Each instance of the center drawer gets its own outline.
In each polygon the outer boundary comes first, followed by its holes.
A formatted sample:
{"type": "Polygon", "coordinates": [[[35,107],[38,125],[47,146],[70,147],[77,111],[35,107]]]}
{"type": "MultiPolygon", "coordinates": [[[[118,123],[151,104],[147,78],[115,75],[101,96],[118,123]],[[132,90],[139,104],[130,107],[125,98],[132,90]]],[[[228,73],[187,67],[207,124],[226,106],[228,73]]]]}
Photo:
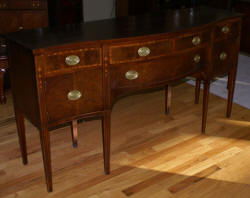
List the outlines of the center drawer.
{"type": "Polygon", "coordinates": [[[207,49],[205,47],[192,50],[189,52],[183,52],[174,54],[151,60],[129,63],[125,63],[113,65],[110,66],[111,78],[111,89],[116,89],[128,87],[138,87],[146,85],[150,85],[177,79],[184,77],[193,73],[198,70],[201,66],[205,66],[207,62],[207,49]]]}
{"type": "Polygon", "coordinates": [[[114,45],[110,47],[109,52],[109,56],[110,64],[117,64],[121,63],[137,61],[159,57],[165,55],[171,51],[173,45],[173,41],[171,40],[157,40],[159,41],[147,42],[141,42],[129,44],[130,43],[125,43],[118,45],[114,45]]]}

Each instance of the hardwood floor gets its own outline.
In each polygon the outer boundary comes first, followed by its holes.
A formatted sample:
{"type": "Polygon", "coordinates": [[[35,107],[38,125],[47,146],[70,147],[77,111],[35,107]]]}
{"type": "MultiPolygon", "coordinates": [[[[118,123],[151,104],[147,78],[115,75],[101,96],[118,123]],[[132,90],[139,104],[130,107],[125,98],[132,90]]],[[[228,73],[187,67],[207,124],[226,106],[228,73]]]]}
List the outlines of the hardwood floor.
{"type": "Polygon", "coordinates": [[[52,161],[54,192],[47,193],[43,170],[42,158],[38,130],[26,121],[28,160],[28,165],[22,165],[14,119],[10,116],[11,112],[11,104],[4,106],[0,106],[0,159],[0,197],[10,198],[14,197],[33,198],[45,197],[62,198],[86,198],[153,198],[219,198],[250,198],[250,111],[234,104],[231,119],[226,119],[226,101],[214,95],[210,97],[206,135],[202,135],[200,131],[201,121],[201,104],[194,106],[194,87],[187,84],[182,84],[173,88],[171,112],[169,116],[165,116],[164,100],[164,94],[163,90],[123,98],[115,104],[112,114],[111,147],[111,174],[107,176],[103,172],[103,166],[101,136],[101,119],[78,123],[78,149],[72,147],[70,126],[64,127],[51,132],[52,161]],[[4,112],[7,118],[4,120],[4,112]]]}

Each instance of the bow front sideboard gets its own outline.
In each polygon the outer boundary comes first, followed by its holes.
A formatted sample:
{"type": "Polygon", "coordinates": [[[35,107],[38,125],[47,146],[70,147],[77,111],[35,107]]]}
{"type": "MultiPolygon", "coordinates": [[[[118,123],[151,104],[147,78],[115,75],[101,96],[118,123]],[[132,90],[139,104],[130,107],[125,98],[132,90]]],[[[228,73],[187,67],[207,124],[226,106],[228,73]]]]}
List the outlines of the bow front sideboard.
{"type": "Polygon", "coordinates": [[[52,179],[49,128],[66,123],[72,123],[72,131],[73,145],[77,147],[77,119],[91,117],[101,118],[102,124],[104,163],[104,170],[107,175],[110,171],[110,120],[112,105],[121,96],[144,89],[162,86],[168,87],[168,83],[189,76],[197,76],[205,81],[203,104],[202,132],[205,132],[210,80],[215,76],[230,74],[229,93],[229,109],[232,105],[232,100],[240,41],[241,21],[241,15],[236,13],[204,7],[162,12],[152,14],[104,20],[79,24],[75,24],[54,28],[43,28],[31,30],[25,30],[4,35],[8,39],[12,88],[17,126],[23,163],[27,165],[27,156],[24,125],[24,116],[39,129],[47,187],[48,191],[52,191],[52,179]]]}

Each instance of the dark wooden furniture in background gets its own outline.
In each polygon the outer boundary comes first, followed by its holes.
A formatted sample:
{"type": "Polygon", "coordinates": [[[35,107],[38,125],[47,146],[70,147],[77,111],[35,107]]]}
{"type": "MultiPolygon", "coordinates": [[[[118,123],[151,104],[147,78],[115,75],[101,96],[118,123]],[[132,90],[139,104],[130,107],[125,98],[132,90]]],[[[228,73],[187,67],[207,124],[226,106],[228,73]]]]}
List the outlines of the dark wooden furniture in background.
{"type": "Polygon", "coordinates": [[[116,0],[116,15],[117,17],[124,16],[129,16],[141,14],[152,12],[156,10],[157,2],[156,0],[120,0],[116,0]]]}
{"type": "Polygon", "coordinates": [[[117,17],[124,16],[131,16],[145,13],[156,12],[163,9],[174,9],[187,8],[201,6],[209,6],[214,8],[225,9],[232,9],[233,5],[235,4],[235,0],[167,0],[169,1],[163,0],[116,0],[116,15],[117,17]]]}
{"type": "MultiPolygon", "coordinates": [[[[64,27],[39,29],[8,34],[10,61],[12,87],[18,132],[23,163],[27,164],[27,156],[23,116],[25,117],[39,129],[48,192],[52,190],[52,177],[49,128],[67,122],[72,122],[72,131],[76,129],[76,120],[80,118],[93,117],[100,117],[102,121],[103,147],[104,157],[104,170],[107,175],[110,171],[110,126],[112,106],[119,97],[130,93],[149,88],[165,86],[170,82],[195,74],[201,76],[205,81],[205,87],[203,101],[202,131],[205,132],[206,117],[208,108],[209,82],[213,75],[226,71],[230,68],[233,72],[237,67],[237,62],[241,24],[241,15],[226,11],[203,7],[199,8],[164,12],[160,12],[153,15],[142,15],[135,17],[125,17],[80,24],[68,25],[64,27]]],[[[166,113],[168,113],[168,103],[169,92],[166,90],[166,113]]],[[[76,146],[76,133],[73,133],[73,139],[76,146]]],[[[233,92],[233,79],[231,86],[233,92]]]]}
{"type": "Polygon", "coordinates": [[[81,0],[51,0],[53,1],[48,1],[48,6],[49,22],[50,26],[62,25],[66,24],[79,23],[83,22],[83,1],[81,0]]]}
{"type": "MultiPolygon", "coordinates": [[[[1,57],[0,62],[1,77],[2,80],[4,75],[8,67],[7,50],[7,46],[5,41],[1,35],[10,32],[20,31],[24,29],[31,29],[41,27],[46,27],[48,24],[47,1],[48,0],[0,0],[0,53],[1,57]]],[[[4,94],[4,81],[0,80],[0,91],[1,103],[6,103],[6,97],[4,94]]]]}
{"type": "Polygon", "coordinates": [[[242,27],[241,44],[241,51],[246,52],[249,54],[250,54],[250,0],[248,1],[242,1],[238,0],[237,5],[236,3],[236,8],[235,8],[237,12],[243,13],[245,14],[243,18],[242,27]]]}

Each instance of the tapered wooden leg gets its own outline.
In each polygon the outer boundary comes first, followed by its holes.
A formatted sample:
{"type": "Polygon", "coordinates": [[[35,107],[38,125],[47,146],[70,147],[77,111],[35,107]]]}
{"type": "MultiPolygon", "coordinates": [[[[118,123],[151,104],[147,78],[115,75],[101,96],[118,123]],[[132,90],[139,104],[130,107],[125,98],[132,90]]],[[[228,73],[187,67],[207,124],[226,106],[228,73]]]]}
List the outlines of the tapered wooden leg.
{"type": "Polygon", "coordinates": [[[6,102],[6,97],[4,93],[4,79],[5,69],[0,69],[0,102],[1,104],[5,104],[6,102]]]}
{"type": "Polygon", "coordinates": [[[233,99],[235,85],[236,75],[236,71],[238,70],[234,69],[236,70],[231,71],[229,75],[228,90],[228,95],[227,108],[226,117],[229,118],[230,118],[232,109],[233,99]]]}
{"type": "Polygon", "coordinates": [[[210,81],[206,81],[208,80],[204,81],[204,85],[203,98],[203,103],[202,118],[202,133],[205,133],[206,126],[207,114],[208,109],[209,93],[210,85],[210,81]]]}
{"type": "Polygon", "coordinates": [[[47,187],[47,191],[50,192],[52,192],[53,188],[52,187],[52,176],[51,161],[50,144],[50,137],[49,132],[47,128],[43,127],[40,131],[40,137],[42,152],[43,157],[43,161],[45,173],[47,187]]]}
{"type": "Polygon", "coordinates": [[[74,148],[77,148],[78,144],[77,139],[78,135],[77,128],[77,120],[73,120],[71,124],[71,128],[72,140],[72,144],[74,148]]]}
{"type": "Polygon", "coordinates": [[[200,90],[201,80],[200,79],[196,79],[195,94],[195,104],[198,104],[199,102],[200,90]]]}
{"type": "Polygon", "coordinates": [[[167,116],[170,112],[171,100],[172,95],[171,88],[169,85],[166,85],[165,92],[165,113],[167,116]]]}
{"type": "Polygon", "coordinates": [[[16,119],[17,129],[19,140],[20,147],[22,158],[23,164],[26,165],[28,163],[27,156],[26,139],[25,134],[25,130],[24,119],[23,115],[19,110],[15,109],[15,115],[16,119]]]}
{"type": "Polygon", "coordinates": [[[111,118],[111,114],[110,110],[108,110],[104,112],[104,115],[102,119],[102,130],[103,144],[103,148],[104,166],[104,170],[105,174],[109,174],[110,172],[110,132],[111,118]]]}

